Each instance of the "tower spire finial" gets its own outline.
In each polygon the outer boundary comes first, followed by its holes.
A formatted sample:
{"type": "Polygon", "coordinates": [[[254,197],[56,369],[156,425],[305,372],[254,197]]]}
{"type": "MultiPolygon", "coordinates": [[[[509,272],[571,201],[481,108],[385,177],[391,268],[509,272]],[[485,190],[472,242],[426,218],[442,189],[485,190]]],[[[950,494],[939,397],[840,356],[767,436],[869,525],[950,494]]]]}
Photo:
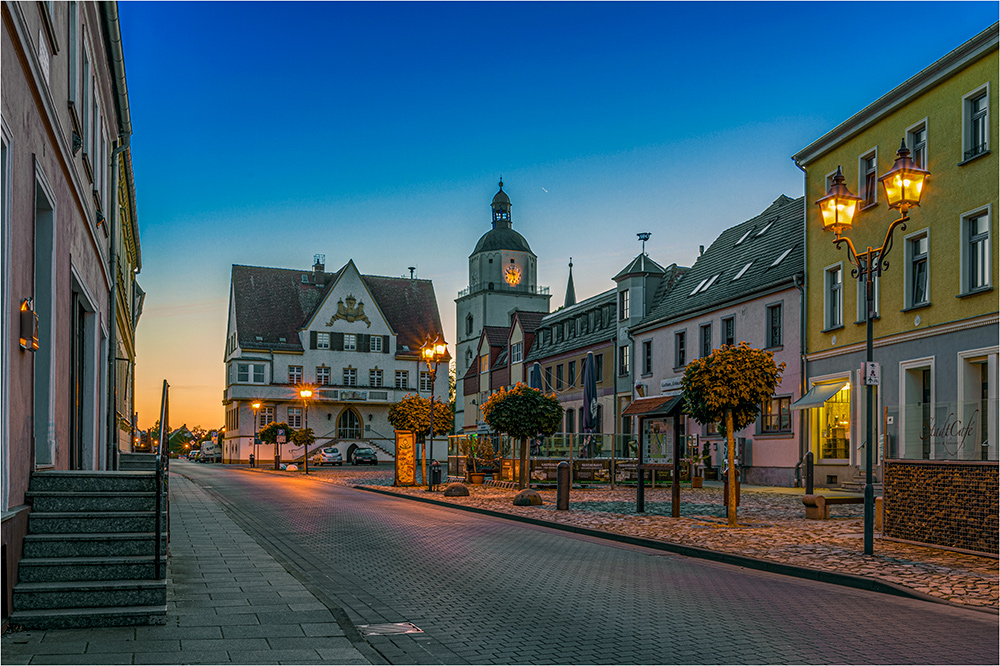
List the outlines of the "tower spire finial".
{"type": "Polygon", "coordinates": [[[645,242],[650,239],[651,233],[649,232],[640,232],[636,234],[638,238],[642,243],[642,254],[645,255],[645,242]]]}
{"type": "Polygon", "coordinates": [[[566,292],[564,302],[564,307],[569,307],[576,304],[575,289],[573,279],[572,270],[573,264],[572,259],[570,256],[569,267],[569,274],[566,292]]]}

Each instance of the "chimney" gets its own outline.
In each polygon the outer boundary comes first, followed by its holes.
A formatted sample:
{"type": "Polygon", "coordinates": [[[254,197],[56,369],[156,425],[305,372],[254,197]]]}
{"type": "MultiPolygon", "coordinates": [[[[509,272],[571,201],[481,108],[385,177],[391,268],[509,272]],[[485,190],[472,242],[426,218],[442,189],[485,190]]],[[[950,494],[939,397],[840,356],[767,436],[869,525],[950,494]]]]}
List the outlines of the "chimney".
{"type": "Polygon", "coordinates": [[[410,272],[410,279],[413,280],[414,278],[416,267],[410,266],[412,267],[407,267],[410,272]]]}
{"type": "Polygon", "coordinates": [[[313,271],[314,275],[314,283],[319,287],[323,287],[323,274],[325,270],[325,254],[315,254],[314,257],[313,271]]]}
{"type": "Polygon", "coordinates": [[[704,245],[700,245],[699,248],[699,256],[703,255],[704,251],[704,245]]]}

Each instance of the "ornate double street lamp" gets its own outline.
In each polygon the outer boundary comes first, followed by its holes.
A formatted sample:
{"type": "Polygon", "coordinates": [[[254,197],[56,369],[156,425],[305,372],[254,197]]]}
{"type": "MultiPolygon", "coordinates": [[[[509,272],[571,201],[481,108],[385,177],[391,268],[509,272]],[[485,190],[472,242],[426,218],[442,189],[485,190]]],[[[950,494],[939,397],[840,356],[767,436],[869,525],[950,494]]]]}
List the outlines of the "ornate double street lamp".
{"type": "Polygon", "coordinates": [[[428,463],[427,459],[429,456],[431,466],[434,460],[433,453],[434,429],[434,387],[438,365],[447,353],[447,345],[437,337],[434,341],[427,340],[421,350],[421,356],[427,365],[430,378],[430,438],[427,451],[425,451],[425,480],[427,484],[427,491],[432,491],[432,484],[430,479],[426,477],[426,472],[428,463]]]}
{"type": "Polygon", "coordinates": [[[253,449],[253,466],[255,468],[259,453],[258,447],[259,437],[259,420],[258,416],[261,405],[261,401],[255,401],[251,404],[254,414],[254,437],[252,451],[253,449]]]}
{"type": "Polygon", "coordinates": [[[854,215],[861,198],[852,194],[844,183],[845,179],[839,165],[827,194],[816,202],[821,211],[824,229],[835,232],[834,244],[839,248],[846,242],[850,262],[855,265],[852,275],[865,284],[866,310],[866,359],[865,368],[866,400],[866,480],[864,494],[864,554],[873,555],[874,501],[873,474],[873,385],[877,383],[878,372],[873,360],[874,279],[890,266],[886,258],[892,247],[893,232],[898,226],[905,230],[909,209],[919,205],[924,183],[930,172],[916,166],[903,139],[892,169],[880,178],[889,207],[900,212],[900,217],[891,223],[881,246],[877,248],[870,247],[859,253],[850,239],[841,233],[852,228],[854,215]]]}
{"type": "Polygon", "coordinates": [[[313,395],[312,389],[308,387],[304,387],[300,389],[299,394],[302,399],[303,405],[303,419],[304,441],[303,445],[304,451],[304,466],[305,474],[309,474],[308,465],[308,401],[313,395]]]}

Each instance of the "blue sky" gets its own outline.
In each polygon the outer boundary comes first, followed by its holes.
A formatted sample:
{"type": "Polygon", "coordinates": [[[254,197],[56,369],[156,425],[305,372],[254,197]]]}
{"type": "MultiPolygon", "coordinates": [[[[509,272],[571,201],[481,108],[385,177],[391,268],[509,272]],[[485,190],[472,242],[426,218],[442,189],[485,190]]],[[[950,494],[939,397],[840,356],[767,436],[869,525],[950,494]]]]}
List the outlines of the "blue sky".
{"type": "Polygon", "coordinates": [[[997,2],[483,3],[124,2],[119,2],[133,130],[132,145],[143,260],[140,282],[149,294],[138,334],[137,397],[142,425],[152,423],[161,379],[171,382],[173,422],[214,426],[222,424],[223,358],[230,271],[233,263],[304,268],[321,252],[332,270],[353,259],[364,274],[405,275],[409,265],[434,283],[447,338],[455,338],[454,297],[467,283],[467,257],[490,224],[489,205],[501,173],[513,204],[512,220],[539,258],[539,284],[551,286],[553,307],[562,305],[570,256],[579,299],[612,287],[611,277],[641,250],[634,234],[650,230],[649,256],[663,264],[690,265],[719,232],[760,212],[779,195],[801,196],[803,178],[789,156],[998,19],[997,2]]]}

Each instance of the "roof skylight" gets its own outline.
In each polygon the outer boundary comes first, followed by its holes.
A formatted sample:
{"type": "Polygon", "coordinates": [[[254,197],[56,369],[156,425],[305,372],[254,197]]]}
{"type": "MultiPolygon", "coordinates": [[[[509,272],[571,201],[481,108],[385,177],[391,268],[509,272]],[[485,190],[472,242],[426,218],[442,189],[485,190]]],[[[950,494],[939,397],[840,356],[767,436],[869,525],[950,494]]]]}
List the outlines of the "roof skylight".
{"type": "Polygon", "coordinates": [[[721,272],[720,274],[717,274],[711,278],[702,290],[703,292],[708,290],[707,289],[721,276],[721,272]]]}
{"type": "Polygon", "coordinates": [[[782,260],[786,258],[793,248],[788,248],[772,263],[770,267],[774,267],[781,263],[782,260]]]}
{"type": "Polygon", "coordinates": [[[698,285],[688,296],[692,296],[699,292],[708,280],[708,278],[704,278],[698,285]]]}
{"type": "Polygon", "coordinates": [[[759,237],[765,233],[773,224],[778,218],[774,217],[754,236],[759,237]]]}
{"type": "Polygon", "coordinates": [[[749,228],[744,234],[736,243],[735,245],[739,245],[740,244],[753,232],[753,228],[749,228]]]}
{"type": "Polygon", "coordinates": [[[754,262],[750,261],[736,274],[732,281],[735,281],[742,277],[754,262]]]}

